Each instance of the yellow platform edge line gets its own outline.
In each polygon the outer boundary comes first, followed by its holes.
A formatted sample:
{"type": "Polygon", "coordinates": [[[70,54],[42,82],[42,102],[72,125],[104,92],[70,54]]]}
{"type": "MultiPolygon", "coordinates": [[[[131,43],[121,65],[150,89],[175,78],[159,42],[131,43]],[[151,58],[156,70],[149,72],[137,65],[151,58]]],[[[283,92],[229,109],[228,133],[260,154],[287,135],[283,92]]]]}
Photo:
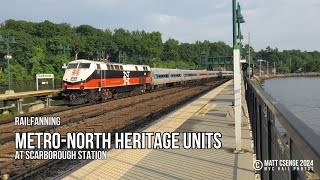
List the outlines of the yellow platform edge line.
{"type": "MultiPolygon", "coordinates": [[[[86,165],[70,174],[64,177],[65,180],[72,179],[87,179],[110,178],[114,178],[118,179],[125,174],[132,168],[141,160],[150,153],[153,149],[141,149],[137,150],[131,149],[127,149],[121,150],[117,149],[113,149],[108,152],[108,159],[103,161],[101,160],[95,160],[86,165]]],[[[234,81],[230,80],[210,91],[204,95],[192,102],[188,104],[183,107],[145,130],[143,132],[162,132],[160,133],[169,132],[173,132],[192,116],[194,115],[202,108],[213,98],[215,97],[221,92],[229,85],[234,81]],[[188,115],[184,116],[184,118],[175,119],[175,117],[181,115],[180,111],[184,111],[187,109],[191,109],[192,105],[202,103],[204,106],[193,108],[192,112],[188,115]]]]}

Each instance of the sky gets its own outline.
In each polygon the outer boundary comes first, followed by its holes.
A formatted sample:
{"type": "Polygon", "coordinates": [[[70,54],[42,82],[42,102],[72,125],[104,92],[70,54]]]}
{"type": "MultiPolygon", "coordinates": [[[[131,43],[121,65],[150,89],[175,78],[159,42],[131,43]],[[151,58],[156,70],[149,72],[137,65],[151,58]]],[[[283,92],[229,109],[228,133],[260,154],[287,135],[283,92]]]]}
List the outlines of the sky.
{"type": "MultiPolygon", "coordinates": [[[[232,44],[232,0],[2,0],[0,14],[0,22],[10,19],[38,22],[49,20],[55,23],[66,23],[76,26],[83,24],[87,24],[100,29],[112,29],[123,28],[129,30],[144,30],[149,32],[156,31],[161,32],[164,41],[170,37],[182,42],[187,42],[192,43],[198,40],[223,41],[230,45],[232,44]]],[[[320,0],[237,0],[240,2],[242,13],[246,22],[241,27],[244,38],[243,42],[245,45],[248,41],[248,33],[250,32],[250,41],[255,50],[265,49],[268,46],[282,50],[297,49],[311,51],[315,50],[320,51],[320,22],[318,18],[320,17],[320,0]]]]}

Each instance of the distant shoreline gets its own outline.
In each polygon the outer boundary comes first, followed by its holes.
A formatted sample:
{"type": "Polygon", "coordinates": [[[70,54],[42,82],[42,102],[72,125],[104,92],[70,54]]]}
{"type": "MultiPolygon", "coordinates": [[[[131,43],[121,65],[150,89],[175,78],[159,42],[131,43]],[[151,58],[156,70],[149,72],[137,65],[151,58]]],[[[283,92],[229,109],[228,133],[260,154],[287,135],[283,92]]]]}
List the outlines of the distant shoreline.
{"type": "Polygon", "coordinates": [[[273,75],[275,74],[265,75],[266,74],[260,75],[254,75],[254,77],[253,81],[257,83],[258,83],[261,87],[266,79],[280,78],[297,77],[320,77],[320,73],[316,72],[309,72],[307,73],[298,73],[282,74],[277,74],[273,75]]]}

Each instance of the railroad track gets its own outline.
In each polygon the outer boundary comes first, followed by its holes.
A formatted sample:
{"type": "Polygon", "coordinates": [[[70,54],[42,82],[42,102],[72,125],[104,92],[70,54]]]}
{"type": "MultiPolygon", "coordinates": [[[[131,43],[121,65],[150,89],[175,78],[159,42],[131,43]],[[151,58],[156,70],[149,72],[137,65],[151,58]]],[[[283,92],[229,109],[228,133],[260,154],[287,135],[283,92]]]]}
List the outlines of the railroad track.
{"type": "MultiPolygon", "coordinates": [[[[129,107],[133,105],[139,104],[149,100],[156,99],[163,96],[181,91],[184,87],[178,87],[171,89],[167,89],[167,91],[159,91],[159,92],[139,97],[136,96],[129,101],[122,99],[115,101],[110,101],[102,103],[93,104],[89,107],[88,105],[70,109],[65,109],[67,110],[56,112],[58,113],[47,114],[47,115],[59,117],[61,118],[61,122],[60,127],[66,124],[75,123],[81,121],[104,114],[110,112],[129,107]],[[102,106],[104,106],[103,110],[97,109],[102,106]]],[[[54,126],[15,126],[13,119],[11,122],[6,124],[6,126],[2,125],[0,129],[0,145],[11,141],[15,138],[14,132],[41,132],[57,128],[54,126]]]]}
{"type": "MultiPolygon", "coordinates": [[[[162,91],[173,88],[171,87],[164,87],[155,90],[137,94],[123,93],[118,96],[116,97],[118,98],[113,98],[101,101],[93,102],[89,102],[84,104],[76,105],[69,105],[71,106],[65,105],[59,105],[55,107],[51,107],[47,108],[32,112],[27,112],[21,115],[16,115],[15,117],[35,116],[39,117],[43,116],[47,116],[51,114],[62,112],[79,108],[107,102],[120,99],[126,98],[134,96],[138,96],[146,94],[151,93],[158,91],[162,91]]],[[[14,122],[14,117],[8,117],[0,119],[0,125],[5,125],[14,122]]],[[[176,88],[178,87],[173,87],[176,88]]],[[[0,143],[1,145],[1,141],[0,143]]]]}
{"type": "MultiPolygon", "coordinates": [[[[197,95],[202,94],[219,85],[226,81],[226,79],[221,79],[223,80],[208,83],[202,85],[191,87],[182,87],[146,94],[142,96],[136,96],[124,99],[120,99],[112,102],[107,102],[90,106],[83,107],[52,114],[50,115],[61,116],[61,126],[53,128],[47,127],[40,127],[28,128],[19,129],[19,132],[26,132],[31,131],[35,132],[44,131],[50,131],[59,132],[62,136],[68,132],[122,132],[134,129],[139,126],[157,118],[187,101],[191,99],[197,95]]],[[[2,141],[6,143],[0,150],[1,154],[0,159],[0,169],[4,169],[1,174],[7,174],[14,179],[22,178],[35,173],[39,171],[39,169],[59,163],[59,160],[32,160],[13,160],[13,155],[15,151],[14,146],[14,132],[9,129],[6,134],[6,139],[2,138],[2,141]]],[[[4,130],[0,128],[0,133],[4,130]]]]}

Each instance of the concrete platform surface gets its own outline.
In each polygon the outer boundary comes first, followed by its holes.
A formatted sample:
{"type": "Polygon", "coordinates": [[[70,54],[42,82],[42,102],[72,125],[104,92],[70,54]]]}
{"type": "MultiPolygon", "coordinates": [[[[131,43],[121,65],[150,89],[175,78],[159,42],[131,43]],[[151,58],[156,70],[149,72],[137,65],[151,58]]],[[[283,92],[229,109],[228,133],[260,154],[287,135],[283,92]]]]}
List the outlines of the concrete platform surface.
{"type": "Polygon", "coordinates": [[[146,132],[221,132],[222,136],[221,140],[222,144],[222,149],[192,149],[186,150],[181,147],[180,149],[160,150],[151,149],[135,150],[127,149],[123,150],[115,149],[108,151],[108,160],[96,160],[92,161],[80,168],[58,178],[71,180],[78,179],[221,179],[225,180],[230,179],[244,179],[246,180],[255,179],[253,167],[253,159],[248,122],[247,118],[243,115],[242,142],[245,153],[239,154],[234,154],[235,142],[234,119],[229,115],[230,111],[230,106],[233,101],[233,88],[231,80],[209,92],[198,99],[177,110],[163,118],[144,130],[146,132]]]}
{"type": "Polygon", "coordinates": [[[62,90],[57,89],[55,90],[47,90],[33,91],[21,92],[6,94],[0,94],[0,100],[11,100],[23,98],[28,97],[43,96],[57,94],[61,92],[62,90]]]}

